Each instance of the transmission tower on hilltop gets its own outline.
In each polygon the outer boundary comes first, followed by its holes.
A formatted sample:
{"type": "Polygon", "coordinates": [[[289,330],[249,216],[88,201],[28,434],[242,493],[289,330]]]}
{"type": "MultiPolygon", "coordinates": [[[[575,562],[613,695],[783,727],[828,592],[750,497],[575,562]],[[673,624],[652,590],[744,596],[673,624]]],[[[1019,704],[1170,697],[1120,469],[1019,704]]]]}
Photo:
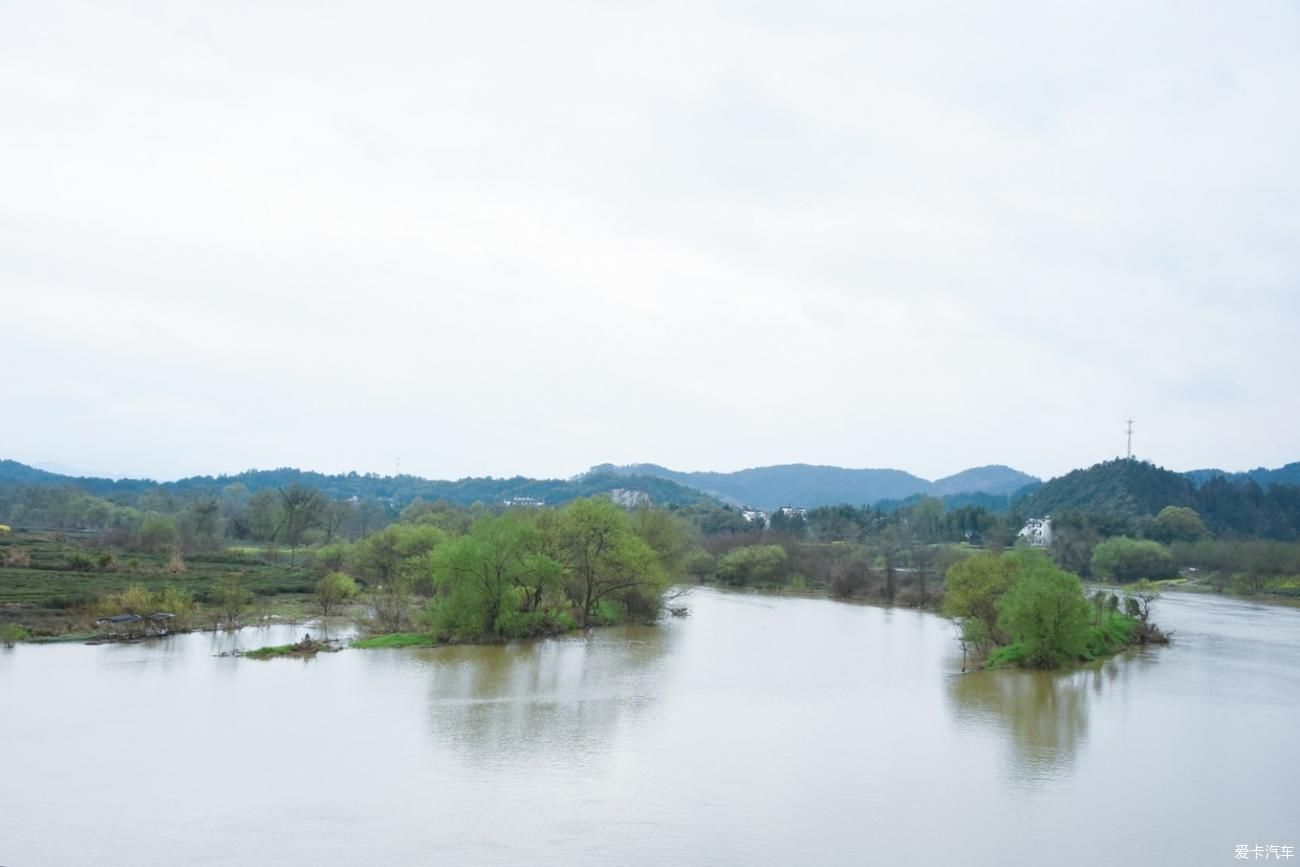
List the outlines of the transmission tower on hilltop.
{"type": "Polygon", "coordinates": [[[1127,437],[1126,456],[1126,460],[1132,460],[1132,438],[1134,419],[1128,418],[1126,421],[1126,433],[1127,437]]]}

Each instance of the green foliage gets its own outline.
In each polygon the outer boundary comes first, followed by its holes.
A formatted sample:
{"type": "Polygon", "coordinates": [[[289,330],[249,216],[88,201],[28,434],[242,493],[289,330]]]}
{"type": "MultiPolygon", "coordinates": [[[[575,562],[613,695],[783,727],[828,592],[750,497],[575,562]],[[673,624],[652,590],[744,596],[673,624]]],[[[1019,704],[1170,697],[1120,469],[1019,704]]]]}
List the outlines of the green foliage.
{"type": "Polygon", "coordinates": [[[718,563],[717,574],[721,580],[734,585],[768,585],[780,583],[787,573],[788,555],[781,545],[757,545],[737,548],[722,557],[718,563]]]}
{"type": "Polygon", "coordinates": [[[1210,534],[1197,512],[1191,508],[1179,506],[1167,506],[1159,512],[1147,533],[1147,537],[1161,542],[1170,543],[1175,541],[1192,542],[1207,538],[1210,534]]]}
{"type": "Polygon", "coordinates": [[[175,521],[172,517],[154,512],[145,514],[139,530],[138,547],[143,550],[155,553],[161,552],[177,546],[179,542],[179,534],[175,521]]]}
{"type": "Polygon", "coordinates": [[[354,640],[350,646],[354,648],[365,649],[412,647],[426,647],[433,646],[438,642],[433,635],[426,633],[411,633],[391,633],[354,640]]]}
{"type": "Polygon", "coordinates": [[[606,497],[595,497],[572,502],[561,511],[556,527],[553,549],[566,572],[566,591],[580,610],[583,625],[592,625],[598,606],[607,601],[623,603],[630,614],[647,619],[658,614],[669,578],[653,549],[635,533],[627,513],[606,497]]]}
{"type": "Polygon", "coordinates": [[[1084,651],[1081,655],[1086,659],[1096,659],[1111,655],[1131,645],[1136,641],[1140,628],[1139,622],[1133,617],[1107,610],[1099,623],[1089,627],[1084,651]]]}
{"type": "Polygon", "coordinates": [[[166,623],[170,629],[185,629],[191,626],[197,611],[197,604],[189,592],[171,585],[155,590],[150,589],[142,584],[133,584],[120,593],[105,595],[96,605],[98,617],[106,617],[122,614],[133,614],[145,616],[158,612],[168,613],[174,616],[166,623]]]}
{"type": "Polygon", "coordinates": [[[1123,583],[1143,579],[1158,579],[1174,577],[1177,573],[1172,556],[1167,548],[1156,542],[1148,540],[1136,540],[1125,537],[1109,539],[1095,547],[1091,561],[1091,572],[1099,578],[1123,583]]]}
{"type": "Polygon", "coordinates": [[[1027,666],[1051,669],[1082,657],[1087,649],[1093,611],[1084,597],[1081,583],[1077,577],[1061,570],[1043,556],[1021,560],[1021,567],[1013,585],[998,602],[998,627],[1024,649],[1019,663],[1027,666]]]}
{"type": "Polygon", "coordinates": [[[320,579],[317,583],[315,589],[315,596],[317,605],[323,617],[328,617],[337,611],[338,607],[359,594],[359,588],[352,577],[342,572],[331,572],[320,579]]]}
{"type": "Polygon", "coordinates": [[[6,623],[0,626],[0,646],[7,647],[12,647],[17,643],[29,639],[31,636],[29,630],[20,625],[11,623],[6,623]]]}
{"type": "Polygon", "coordinates": [[[536,630],[548,631],[553,625],[548,617],[528,616],[539,613],[545,601],[561,587],[563,566],[543,551],[543,538],[537,527],[513,515],[479,519],[471,528],[469,534],[449,542],[439,550],[433,561],[434,582],[440,593],[429,609],[433,624],[439,633],[456,639],[524,637],[536,630]]]}
{"type": "Polygon", "coordinates": [[[1025,567],[1025,563],[1033,554],[1018,551],[1008,554],[982,553],[974,555],[954,565],[948,570],[945,580],[945,592],[942,611],[945,616],[956,619],[964,623],[969,620],[977,621],[981,626],[977,634],[993,639],[997,636],[998,602],[1025,567]]]}
{"type": "Polygon", "coordinates": [[[349,558],[349,565],[356,574],[368,583],[381,586],[399,582],[416,591],[432,591],[432,555],[435,549],[449,538],[444,531],[431,525],[410,525],[394,524],[353,545],[349,558]]]}
{"type": "Polygon", "coordinates": [[[1019,510],[1029,515],[1057,514],[1068,509],[1133,517],[1155,514],[1166,505],[1192,506],[1195,498],[1193,485],[1184,477],[1144,461],[1118,459],[1074,471],[1048,482],[1017,504],[1019,510]]]}

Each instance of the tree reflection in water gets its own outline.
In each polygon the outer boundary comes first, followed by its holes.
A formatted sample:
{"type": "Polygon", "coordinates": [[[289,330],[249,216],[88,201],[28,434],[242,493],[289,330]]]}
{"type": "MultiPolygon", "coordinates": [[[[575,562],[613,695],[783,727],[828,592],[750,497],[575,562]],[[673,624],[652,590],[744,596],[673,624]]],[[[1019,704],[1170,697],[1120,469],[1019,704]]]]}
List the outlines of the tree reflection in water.
{"type": "Polygon", "coordinates": [[[950,702],[959,720],[967,718],[981,726],[990,725],[1008,734],[1012,751],[1012,776],[1026,783],[1057,778],[1071,770],[1077,753],[1087,735],[1089,684],[1095,692],[1100,689],[1102,681],[1115,676],[1113,662],[1096,668],[1066,673],[1026,671],[984,671],[949,678],[948,693],[950,702]]]}
{"type": "Polygon", "coordinates": [[[588,761],[609,749],[620,726],[633,725],[652,703],[670,636],[662,628],[630,626],[594,631],[588,636],[492,645],[446,647],[423,652],[429,669],[428,716],[431,735],[469,761],[555,763],[588,761]]]}

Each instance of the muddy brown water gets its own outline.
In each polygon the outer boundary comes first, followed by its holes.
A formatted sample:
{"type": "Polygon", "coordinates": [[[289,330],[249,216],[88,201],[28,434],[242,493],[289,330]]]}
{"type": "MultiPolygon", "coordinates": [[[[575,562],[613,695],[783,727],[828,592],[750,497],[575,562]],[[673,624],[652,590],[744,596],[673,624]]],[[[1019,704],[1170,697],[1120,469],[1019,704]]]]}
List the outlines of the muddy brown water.
{"type": "Polygon", "coordinates": [[[0,865],[262,864],[740,864],[1190,865],[1234,863],[1235,845],[1300,845],[1300,611],[1215,597],[1170,593],[1155,606],[1158,621],[1175,632],[1175,642],[1067,674],[962,673],[951,624],[931,613],[698,589],[690,593],[691,616],[654,626],[598,630],[588,636],[493,647],[351,651],[308,659],[247,660],[217,653],[298,640],[302,627],[194,634],[132,645],[23,645],[0,652],[0,865]]]}

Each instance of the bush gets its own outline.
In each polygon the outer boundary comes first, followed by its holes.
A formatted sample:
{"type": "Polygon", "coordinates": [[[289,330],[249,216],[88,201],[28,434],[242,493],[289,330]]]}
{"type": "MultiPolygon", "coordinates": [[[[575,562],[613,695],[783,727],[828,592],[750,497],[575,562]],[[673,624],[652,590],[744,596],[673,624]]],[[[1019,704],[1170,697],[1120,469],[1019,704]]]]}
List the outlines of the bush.
{"type": "Polygon", "coordinates": [[[1123,583],[1143,579],[1160,579],[1174,577],[1177,573],[1173,559],[1168,549],[1156,542],[1148,540],[1137,540],[1126,537],[1116,537],[1099,544],[1094,550],[1091,562],[1091,569],[1094,575],[1104,579],[1123,583]]]}
{"type": "Polygon", "coordinates": [[[29,631],[25,628],[16,624],[9,623],[0,626],[0,646],[11,647],[20,641],[26,640],[31,637],[29,631]]]}
{"type": "Polygon", "coordinates": [[[1084,656],[1087,650],[1093,609],[1085,598],[1078,577],[1057,568],[1044,558],[1030,563],[998,603],[998,624],[1012,639],[1012,643],[1022,647],[1020,663],[1027,666],[1047,669],[1054,668],[1084,656]]]}
{"type": "Polygon", "coordinates": [[[719,561],[717,574],[720,579],[730,584],[739,585],[768,584],[779,583],[786,573],[788,562],[788,556],[784,548],[779,545],[742,546],[727,554],[719,561]]]}
{"type": "Polygon", "coordinates": [[[359,589],[353,578],[345,573],[336,571],[328,574],[320,579],[315,586],[315,595],[317,604],[323,617],[328,617],[342,604],[358,595],[359,589]]]}

